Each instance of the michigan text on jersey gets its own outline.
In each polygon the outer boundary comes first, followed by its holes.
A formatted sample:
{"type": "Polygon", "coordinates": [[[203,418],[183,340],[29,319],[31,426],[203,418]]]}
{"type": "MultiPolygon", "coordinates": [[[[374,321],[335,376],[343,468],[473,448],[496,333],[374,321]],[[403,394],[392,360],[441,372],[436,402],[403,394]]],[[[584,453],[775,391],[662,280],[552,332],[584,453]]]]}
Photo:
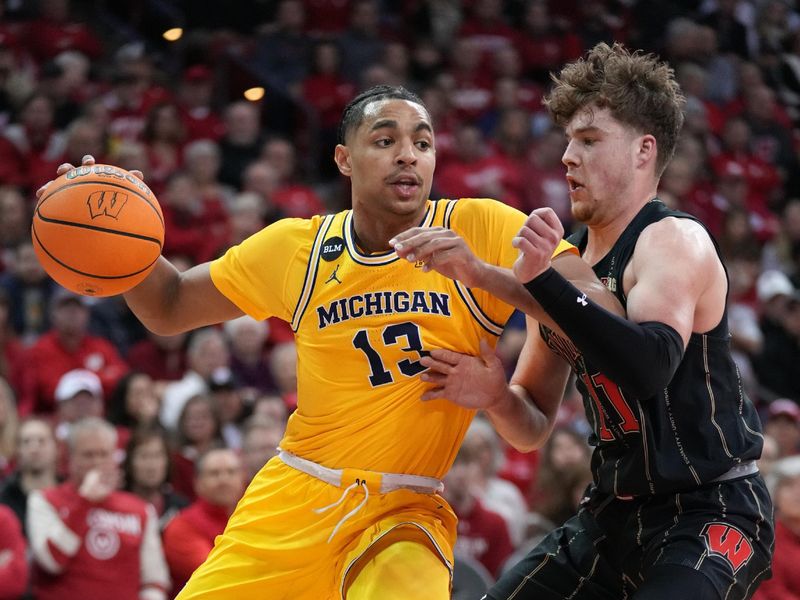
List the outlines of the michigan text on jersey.
{"type": "Polygon", "coordinates": [[[385,315],[399,313],[420,313],[450,316],[450,298],[448,294],[431,291],[378,291],[337,299],[324,306],[317,307],[319,322],[318,326],[320,330],[330,325],[349,320],[376,315],[385,315]]]}

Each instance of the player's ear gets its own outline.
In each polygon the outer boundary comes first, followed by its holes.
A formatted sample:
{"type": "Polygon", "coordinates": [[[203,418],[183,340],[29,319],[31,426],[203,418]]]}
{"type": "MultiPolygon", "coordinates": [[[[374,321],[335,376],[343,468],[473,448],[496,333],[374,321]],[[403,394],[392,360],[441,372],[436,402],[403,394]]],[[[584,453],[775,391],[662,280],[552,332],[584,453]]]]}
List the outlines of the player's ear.
{"type": "Polygon", "coordinates": [[[639,143],[637,154],[638,166],[642,166],[648,162],[656,160],[657,148],[656,138],[652,135],[648,134],[641,137],[639,143]]]}
{"type": "Polygon", "coordinates": [[[350,153],[347,147],[339,143],[335,148],[334,159],[340,172],[345,176],[349,177],[352,173],[351,158],[350,153]]]}

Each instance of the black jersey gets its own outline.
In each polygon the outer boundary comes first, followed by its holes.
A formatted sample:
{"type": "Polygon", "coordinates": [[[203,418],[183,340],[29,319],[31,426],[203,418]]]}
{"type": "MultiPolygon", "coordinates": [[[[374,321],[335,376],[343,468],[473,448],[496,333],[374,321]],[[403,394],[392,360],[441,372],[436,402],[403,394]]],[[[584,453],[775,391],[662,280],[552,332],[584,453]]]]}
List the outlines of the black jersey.
{"type": "MultiPolygon", "coordinates": [[[[710,331],[701,334],[693,333],[677,370],[667,387],[651,398],[635,398],[586,361],[574,347],[545,327],[541,328],[542,335],[550,347],[569,360],[576,374],[577,385],[583,397],[586,413],[594,431],[589,441],[595,446],[592,459],[592,468],[596,484],[600,491],[621,496],[685,491],[712,481],[740,463],[759,458],[763,443],[760,422],[752,404],[745,394],[737,367],[731,357],[726,304],[720,323],[710,331]]],[[[638,237],[647,226],[666,217],[694,218],[688,214],[668,209],[662,202],[655,200],[646,204],[624,231],[607,255],[593,267],[594,272],[625,307],[626,299],[622,286],[623,272],[633,253],[638,237]]],[[[569,238],[581,251],[585,249],[588,234],[584,231],[569,238]]]]}

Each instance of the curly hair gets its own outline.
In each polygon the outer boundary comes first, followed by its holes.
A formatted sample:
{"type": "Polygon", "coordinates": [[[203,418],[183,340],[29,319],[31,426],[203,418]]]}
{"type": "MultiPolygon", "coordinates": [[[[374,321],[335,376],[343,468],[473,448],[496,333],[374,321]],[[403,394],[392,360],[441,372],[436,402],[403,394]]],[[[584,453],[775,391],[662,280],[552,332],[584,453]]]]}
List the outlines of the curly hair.
{"type": "Polygon", "coordinates": [[[544,102],[555,122],[562,127],[566,126],[576,113],[585,108],[608,108],[616,120],[644,134],[652,134],[657,142],[656,174],[659,178],[673,155],[684,118],[683,113],[685,98],[675,78],[673,69],[652,54],[644,54],[639,51],[631,52],[618,42],[611,46],[601,42],[588,52],[586,56],[564,67],[558,75],[551,75],[554,85],[544,102]]]}

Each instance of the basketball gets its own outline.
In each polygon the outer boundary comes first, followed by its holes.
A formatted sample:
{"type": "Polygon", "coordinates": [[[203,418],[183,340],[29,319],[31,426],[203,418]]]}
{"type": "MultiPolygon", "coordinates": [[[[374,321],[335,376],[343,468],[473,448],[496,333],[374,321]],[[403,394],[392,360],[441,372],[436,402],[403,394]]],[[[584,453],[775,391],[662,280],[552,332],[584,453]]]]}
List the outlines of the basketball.
{"type": "Polygon", "coordinates": [[[158,201],[146,184],[125,170],[109,165],[88,165],[75,168],[60,176],[49,185],[35,207],[31,231],[33,244],[40,263],[51,277],[63,287],[87,296],[110,296],[127,291],[143,280],[153,268],[161,252],[164,240],[164,220],[158,201]]]}

